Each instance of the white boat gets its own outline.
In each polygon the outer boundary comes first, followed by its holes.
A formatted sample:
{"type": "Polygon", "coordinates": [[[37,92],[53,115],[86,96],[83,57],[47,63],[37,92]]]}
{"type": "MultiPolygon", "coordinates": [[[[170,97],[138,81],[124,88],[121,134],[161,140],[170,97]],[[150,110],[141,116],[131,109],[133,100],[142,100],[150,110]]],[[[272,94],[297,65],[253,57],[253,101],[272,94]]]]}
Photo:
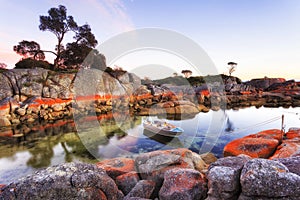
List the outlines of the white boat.
{"type": "Polygon", "coordinates": [[[181,128],[169,123],[159,120],[153,120],[146,119],[143,123],[143,125],[145,129],[154,133],[157,134],[164,136],[171,137],[175,137],[183,133],[184,130],[181,128]]]}

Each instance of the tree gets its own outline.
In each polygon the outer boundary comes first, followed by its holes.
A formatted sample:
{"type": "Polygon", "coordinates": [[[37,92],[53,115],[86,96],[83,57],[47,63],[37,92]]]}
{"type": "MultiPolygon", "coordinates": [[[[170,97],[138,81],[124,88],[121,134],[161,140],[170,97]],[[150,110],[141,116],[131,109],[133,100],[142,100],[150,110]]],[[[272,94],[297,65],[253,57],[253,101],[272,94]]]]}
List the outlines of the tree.
{"type": "Polygon", "coordinates": [[[233,62],[228,62],[229,68],[228,67],[229,72],[229,76],[231,76],[231,75],[235,70],[236,72],[236,69],[237,63],[233,62]]]}
{"type": "Polygon", "coordinates": [[[69,42],[66,46],[66,50],[64,51],[63,52],[61,57],[63,60],[64,65],[71,66],[74,68],[84,67],[87,68],[91,68],[89,67],[95,68],[92,66],[92,61],[93,59],[93,64],[98,59],[100,59],[98,64],[102,64],[104,63],[100,60],[103,60],[98,51],[93,49],[97,44],[98,43],[94,35],[94,34],[91,33],[91,29],[89,25],[87,24],[86,24],[80,27],[79,27],[74,38],[77,41],[70,43],[69,42]],[[89,54],[89,57],[88,62],[83,63],[85,59],[89,54]],[[91,60],[92,56],[94,58],[91,60]]]}
{"type": "Polygon", "coordinates": [[[61,55],[64,48],[62,42],[67,32],[71,31],[75,31],[74,32],[78,30],[78,26],[76,22],[74,20],[72,16],[67,16],[67,10],[65,6],[59,5],[58,8],[51,8],[48,12],[49,16],[40,16],[40,22],[39,29],[43,31],[49,31],[53,33],[56,37],[57,38],[56,53],[56,58],[54,61],[54,66],[58,68],[58,65],[61,60],[61,55]]]}
{"type": "Polygon", "coordinates": [[[190,70],[182,70],[182,72],[181,73],[186,77],[184,78],[188,78],[192,75],[192,71],[190,70]]]}
{"type": "Polygon", "coordinates": [[[31,58],[39,60],[43,60],[45,59],[45,55],[43,51],[40,49],[40,45],[36,42],[34,41],[30,41],[24,40],[20,42],[19,43],[19,44],[14,46],[13,49],[16,53],[22,56],[24,57],[22,58],[31,58]]]}
{"type": "MultiPolygon", "coordinates": [[[[83,26],[78,26],[73,17],[67,15],[67,9],[61,5],[56,8],[50,8],[48,11],[48,16],[40,16],[40,22],[39,29],[42,31],[49,31],[55,35],[57,39],[57,43],[54,51],[45,50],[41,50],[40,46],[37,42],[24,40],[14,47],[14,51],[19,54],[25,58],[31,58],[44,61],[45,57],[44,53],[48,52],[53,53],[56,57],[54,60],[54,65],[50,65],[55,69],[70,68],[91,67],[102,68],[106,67],[105,62],[105,57],[97,51],[98,50],[93,49],[98,43],[88,24],[84,24],[83,26]],[[73,38],[76,41],[68,43],[64,47],[63,41],[65,36],[68,32],[72,32],[75,34],[73,38]],[[86,57],[89,57],[88,62],[84,62],[86,57]]],[[[31,61],[27,61],[27,63],[32,63],[31,61]]]]}

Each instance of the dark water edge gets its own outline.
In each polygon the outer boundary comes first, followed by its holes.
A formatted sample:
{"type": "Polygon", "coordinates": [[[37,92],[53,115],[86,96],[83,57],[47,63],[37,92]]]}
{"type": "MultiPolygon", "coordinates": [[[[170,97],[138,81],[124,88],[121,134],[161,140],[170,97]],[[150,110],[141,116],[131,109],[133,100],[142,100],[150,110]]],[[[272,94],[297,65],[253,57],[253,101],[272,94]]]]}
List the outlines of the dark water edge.
{"type": "Polygon", "coordinates": [[[281,120],[275,120],[268,123],[262,123],[268,120],[285,114],[286,124],[286,128],[295,127],[300,127],[300,108],[291,108],[287,109],[279,108],[262,108],[258,109],[252,107],[247,109],[220,111],[211,111],[207,113],[202,113],[179,120],[174,116],[159,116],[167,119],[172,123],[182,127],[186,132],[177,138],[151,137],[143,128],[141,124],[143,117],[132,117],[124,115],[115,118],[109,114],[98,119],[95,127],[95,120],[77,121],[75,124],[73,119],[65,119],[50,123],[35,124],[33,127],[21,126],[14,130],[12,137],[6,137],[7,130],[0,132],[0,166],[0,183],[8,183],[20,177],[31,173],[37,169],[66,162],[77,161],[91,163],[95,163],[102,159],[122,156],[125,157],[134,157],[138,154],[155,150],[179,148],[183,147],[188,148],[197,153],[203,153],[210,151],[218,157],[222,157],[223,147],[230,141],[234,139],[251,133],[255,133],[267,129],[280,128],[281,120]]]}

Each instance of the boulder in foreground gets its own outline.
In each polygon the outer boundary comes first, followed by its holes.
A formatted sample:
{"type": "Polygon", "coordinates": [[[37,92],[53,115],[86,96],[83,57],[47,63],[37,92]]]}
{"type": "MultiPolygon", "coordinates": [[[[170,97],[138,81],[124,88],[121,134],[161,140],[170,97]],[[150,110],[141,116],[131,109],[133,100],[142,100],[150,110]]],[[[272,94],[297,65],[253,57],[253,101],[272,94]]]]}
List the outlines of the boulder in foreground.
{"type": "Polygon", "coordinates": [[[62,200],[66,199],[80,199],[84,200],[87,199],[118,200],[123,199],[123,194],[117,187],[114,181],[107,175],[105,171],[98,168],[95,165],[79,163],[67,163],[58,166],[50,167],[38,171],[32,175],[28,176],[8,185],[1,189],[0,199],[10,200],[11,199],[28,199],[32,200],[37,199],[58,199],[62,200]]]}

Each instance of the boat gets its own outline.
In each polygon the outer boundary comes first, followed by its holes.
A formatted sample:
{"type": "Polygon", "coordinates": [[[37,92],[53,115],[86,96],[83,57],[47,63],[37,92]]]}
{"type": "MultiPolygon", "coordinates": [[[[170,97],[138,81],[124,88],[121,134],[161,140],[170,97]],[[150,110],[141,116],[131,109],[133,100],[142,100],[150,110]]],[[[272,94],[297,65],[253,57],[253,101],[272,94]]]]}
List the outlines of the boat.
{"type": "Polygon", "coordinates": [[[146,119],[143,123],[144,129],[145,129],[156,134],[158,134],[164,136],[170,137],[174,137],[178,136],[183,133],[184,130],[181,128],[174,125],[161,120],[154,120],[146,119]]]}
{"type": "Polygon", "coordinates": [[[144,129],[143,131],[143,135],[147,137],[152,140],[153,140],[161,144],[170,146],[171,147],[180,148],[184,148],[184,145],[178,137],[174,137],[166,136],[158,134],[156,134],[148,130],[144,129]]]}

